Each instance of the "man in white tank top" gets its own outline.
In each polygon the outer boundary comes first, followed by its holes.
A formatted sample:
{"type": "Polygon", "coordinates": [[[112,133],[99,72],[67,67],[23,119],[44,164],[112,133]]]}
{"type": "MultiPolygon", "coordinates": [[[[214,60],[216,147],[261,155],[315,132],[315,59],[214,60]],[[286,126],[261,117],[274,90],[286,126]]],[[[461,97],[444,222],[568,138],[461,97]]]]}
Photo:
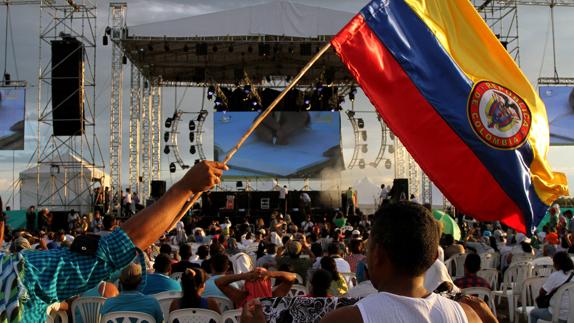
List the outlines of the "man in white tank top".
{"type": "Polygon", "coordinates": [[[362,299],[354,306],[343,307],[332,312],[322,319],[323,323],[376,322],[404,323],[417,322],[482,322],[476,313],[466,304],[462,305],[425,289],[424,284],[424,274],[437,258],[437,254],[440,231],[439,226],[430,212],[422,206],[408,202],[400,202],[386,205],[377,212],[370,234],[367,251],[368,259],[369,277],[374,286],[379,292],[362,299]]]}

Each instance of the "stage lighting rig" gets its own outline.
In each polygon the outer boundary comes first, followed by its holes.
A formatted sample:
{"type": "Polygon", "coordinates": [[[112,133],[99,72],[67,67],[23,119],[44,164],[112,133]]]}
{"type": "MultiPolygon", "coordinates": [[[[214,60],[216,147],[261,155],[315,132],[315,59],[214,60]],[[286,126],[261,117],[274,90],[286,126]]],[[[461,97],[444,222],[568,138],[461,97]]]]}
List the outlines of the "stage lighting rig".
{"type": "Polygon", "coordinates": [[[207,98],[208,100],[212,100],[214,96],[216,91],[214,86],[209,86],[207,92],[207,98]]]}
{"type": "Polygon", "coordinates": [[[166,144],[169,140],[170,136],[170,132],[165,132],[164,135],[164,142],[166,142],[166,144]]]}
{"type": "Polygon", "coordinates": [[[357,89],[355,87],[351,87],[351,89],[349,93],[349,97],[350,101],[354,101],[355,100],[355,96],[357,92],[357,89]]]}
{"type": "Polygon", "coordinates": [[[195,140],[195,134],[194,132],[190,132],[189,135],[189,139],[192,144],[195,140]]]}
{"type": "Polygon", "coordinates": [[[358,118],[357,121],[357,125],[359,129],[363,129],[365,125],[364,122],[365,121],[361,118],[358,118]]]}
{"type": "Polygon", "coordinates": [[[189,131],[195,131],[196,129],[196,125],[194,120],[190,120],[189,123],[189,131]]]}
{"type": "Polygon", "coordinates": [[[171,162],[169,166],[170,173],[175,173],[176,171],[176,166],[174,162],[171,162]]]}
{"type": "Polygon", "coordinates": [[[196,145],[191,145],[190,148],[189,152],[193,155],[196,154],[197,150],[195,146],[196,145]]]}

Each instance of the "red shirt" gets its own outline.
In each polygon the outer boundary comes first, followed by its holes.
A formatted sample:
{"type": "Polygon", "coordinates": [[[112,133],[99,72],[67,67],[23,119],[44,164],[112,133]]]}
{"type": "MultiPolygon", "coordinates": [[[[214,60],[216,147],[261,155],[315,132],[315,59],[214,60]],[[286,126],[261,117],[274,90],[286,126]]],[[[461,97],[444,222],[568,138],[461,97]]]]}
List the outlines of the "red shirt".
{"type": "Polygon", "coordinates": [[[485,278],[480,277],[475,274],[471,274],[469,273],[463,277],[455,280],[454,283],[457,286],[462,289],[472,287],[484,287],[486,288],[491,289],[489,282],[484,279],[485,278]]]}

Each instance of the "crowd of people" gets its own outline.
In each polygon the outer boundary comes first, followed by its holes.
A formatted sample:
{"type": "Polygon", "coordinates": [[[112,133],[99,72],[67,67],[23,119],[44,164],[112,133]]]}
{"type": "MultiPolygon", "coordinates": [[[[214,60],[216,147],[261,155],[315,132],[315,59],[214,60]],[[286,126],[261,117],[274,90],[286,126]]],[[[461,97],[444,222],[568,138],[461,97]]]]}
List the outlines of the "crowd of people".
{"type": "MultiPolygon", "coordinates": [[[[184,218],[170,231],[169,225],[189,195],[209,188],[218,181],[224,168],[222,164],[204,162],[195,167],[159,201],[125,221],[96,210],[91,219],[72,210],[68,216],[68,229],[52,232],[47,222],[29,224],[24,228],[4,232],[3,248],[13,261],[24,261],[26,269],[17,274],[30,300],[23,304],[24,317],[33,322],[45,314],[46,305],[57,304],[59,309],[70,311],[75,300],[87,296],[100,296],[106,298],[100,314],[118,311],[135,311],[150,314],[159,322],[167,319],[170,312],[187,308],[202,308],[221,313],[216,299],[226,299],[236,308],[243,308],[243,319],[256,322],[262,319],[260,299],[290,295],[294,285],[303,285],[306,298],[360,298],[354,306],[347,306],[328,313],[323,321],[384,322],[396,321],[411,322],[497,322],[496,318],[485,303],[474,297],[455,298],[462,289],[470,287],[494,288],[489,281],[477,275],[481,267],[481,253],[497,253],[501,260],[498,268],[502,273],[528,253],[537,264],[553,265],[555,269],[540,292],[541,296],[550,293],[570,278],[574,267],[568,253],[574,253],[571,213],[553,209],[554,220],[530,238],[496,223],[480,223],[469,220],[461,223],[463,238],[457,242],[450,234],[443,234],[429,207],[406,201],[391,203],[386,199],[376,214],[364,215],[358,209],[355,216],[347,216],[342,212],[314,214],[310,210],[299,223],[277,208],[268,219],[245,217],[235,223],[224,217],[202,228],[200,214],[184,218]],[[460,254],[466,254],[464,276],[455,278],[444,263],[460,254]],[[166,291],[181,292],[181,297],[173,300],[167,313],[163,312],[154,296],[166,291]]],[[[550,308],[531,311],[532,322],[552,316],[550,308]]]]}

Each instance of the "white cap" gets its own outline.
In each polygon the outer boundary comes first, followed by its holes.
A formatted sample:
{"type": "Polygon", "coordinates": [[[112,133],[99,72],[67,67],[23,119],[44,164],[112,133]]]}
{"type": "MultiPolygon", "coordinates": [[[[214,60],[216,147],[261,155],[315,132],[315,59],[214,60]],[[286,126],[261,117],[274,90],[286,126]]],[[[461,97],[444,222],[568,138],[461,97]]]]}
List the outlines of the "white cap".
{"type": "Polygon", "coordinates": [[[352,235],[360,235],[360,231],[358,230],[353,230],[352,233],[352,235]]]}

